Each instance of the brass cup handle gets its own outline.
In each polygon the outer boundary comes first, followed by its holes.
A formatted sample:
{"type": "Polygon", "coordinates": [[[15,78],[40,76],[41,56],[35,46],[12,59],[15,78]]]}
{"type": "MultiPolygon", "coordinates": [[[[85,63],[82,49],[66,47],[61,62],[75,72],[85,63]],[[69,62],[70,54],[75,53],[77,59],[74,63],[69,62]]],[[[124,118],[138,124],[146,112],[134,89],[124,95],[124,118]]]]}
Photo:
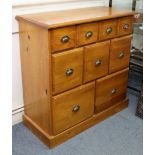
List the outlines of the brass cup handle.
{"type": "Polygon", "coordinates": [[[109,28],[108,27],[106,31],[109,35],[112,31],[112,28],[110,27],[109,28]]]}
{"type": "Polygon", "coordinates": [[[88,31],[85,36],[87,38],[89,38],[93,36],[93,32],[92,31],[88,31]]]}
{"type": "Polygon", "coordinates": [[[73,112],[78,112],[80,110],[80,106],[78,105],[74,105],[72,111],[73,112]]]}
{"type": "Polygon", "coordinates": [[[123,28],[126,29],[130,28],[129,27],[129,24],[124,24],[123,28]]]}
{"type": "Polygon", "coordinates": [[[73,73],[73,69],[70,68],[66,70],[66,76],[71,76],[73,73]]]}
{"type": "Polygon", "coordinates": [[[123,58],[125,54],[123,53],[125,52],[120,52],[118,56],[119,59],[123,58]]]}
{"type": "Polygon", "coordinates": [[[70,37],[68,36],[63,36],[61,39],[62,44],[63,43],[67,43],[70,39],[70,37]]]}
{"type": "Polygon", "coordinates": [[[102,61],[103,60],[97,59],[95,63],[95,67],[97,67],[101,65],[102,61]]]}
{"type": "Polygon", "coordinates": [[[111,94],[115,94],[117,91],[116,87],[115,89],[114,87],[111,92],[111,94]]]}

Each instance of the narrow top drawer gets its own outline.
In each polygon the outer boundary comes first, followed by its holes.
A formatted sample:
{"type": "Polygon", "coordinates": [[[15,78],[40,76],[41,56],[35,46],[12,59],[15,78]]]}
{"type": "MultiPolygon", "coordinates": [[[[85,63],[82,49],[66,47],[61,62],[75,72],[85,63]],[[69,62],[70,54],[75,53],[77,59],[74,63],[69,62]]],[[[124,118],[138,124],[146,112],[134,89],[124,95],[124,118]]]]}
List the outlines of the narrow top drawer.
{"type": "Polygon", "coordinates": [[[103,40],[110,39],[116,37],[117,33],[117,26],[118,20],[116,19],[110,19],[112,20],[107,20],[99,22],[99,40],[103,40]]]}
{"type": "Polygon", "coordinates": [[[98,23],[96,22],[94,23],[90,23],[82,24],[77,26],[77,35],[78,39],[77,42],[78,46],[79,46],[91,43],[96,42],[98,38],[98,23]]]}
{"type": "Polygon", "coordinates": [[[52,48],[52,52],[59,51],[67,49],[74,48],[76,44],[76,27],[74,26],[68,26],[70,27],[57,28],[50,31],[50,45],[52,48]]]}
{"type": "Polygon", "coordinates": [[[131,34],[132,32],[133,17],[134,16],[127,16],[129,17],[125,17],[119,18],[118,23],[118,35],[122,35],[131,34]]]}

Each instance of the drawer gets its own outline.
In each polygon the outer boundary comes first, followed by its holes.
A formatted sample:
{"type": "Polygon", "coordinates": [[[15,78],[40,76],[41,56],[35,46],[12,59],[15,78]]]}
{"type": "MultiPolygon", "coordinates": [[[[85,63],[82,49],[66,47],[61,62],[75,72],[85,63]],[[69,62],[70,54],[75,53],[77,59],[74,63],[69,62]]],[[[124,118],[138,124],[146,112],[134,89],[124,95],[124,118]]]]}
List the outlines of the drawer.
{"type": "Polygon", "coordinates": [[[68,49],[75,47],[76,43],[76,27],[74,26],[67,26],[69,27],[59,28],[53,29],[51,32],[51,40],[50,38],[51,42],[50,43],[52,47],[52,52],[63,50],[68,49]]]}
{"type": "Polygon", "coordinates": [[[124,99],[125,99],[126,95],[127,84],[128,80],[128,69],[124,69],[124,70],[118,72],[97,80],[96,83],[96,94],[95,109],[95,113],[99,112],[108,108],[118,102],[124,99]]]}
{"type": "Polygon", "coordinates": [[[95,83],[93,82],[88,84],[87,84],[71,90],[61,94],[53,97],[52,100],[52,107],[53,129],[53,133],[56,134],[57,134],[63,131],[68,128],[69,128],[86,119],[92,116],[94,112],[94,91],[95,83]]]}
{"type": "Polygon", "coordinates": [[[118,35],[122,35],[131,34],[132,32],[133,18],[133,16],[131,16],[127,17],[119,18],[118,23],[118,35]]]}
{"type": "Polygon", "coordinates": [[[106,42],[98,43],[86,46],[84,49],[84,82],[87,82],[106,75],[108,74],[109,57],[109,53],[110,41],[104,41],[106,42]]]}
{"type": "Polygon", "coordinates": [[[79,46],[91,43],[96,42],[98,37],[98,23],[87,23],[89,24],[84,24],[78,25],[77,30],[78,39],[77,42],[78,42],[78,46],[79,46]]]}
{"type": "Polygon", "coordinates": [[[111,39],[110,55],[109,74],[110,73],[111,73],[127,67],[128,67],[130,58],[130,54],[131,40],[132,36],[130,35],[131,36],[127,36],[113,39],[112,41],[111,39]]]}
{"type": "Polygon", "coordinates": [[[111,19],[113,20],[108,20],[100,22],[99,25],[99,40],[103,40],[108,39],[115,37],[116,37],[117,33],[117,19],[111,19]]]}
{"type": "Polygon", "coordinates": [[[79,85],[82,84],[82,80],[83,64],[83,48],[79,48],[77,49],[71,50],[64,52],[52,55],[52,61],[53,81],[53,94],[56,94],[64,91],[79,85]]]}

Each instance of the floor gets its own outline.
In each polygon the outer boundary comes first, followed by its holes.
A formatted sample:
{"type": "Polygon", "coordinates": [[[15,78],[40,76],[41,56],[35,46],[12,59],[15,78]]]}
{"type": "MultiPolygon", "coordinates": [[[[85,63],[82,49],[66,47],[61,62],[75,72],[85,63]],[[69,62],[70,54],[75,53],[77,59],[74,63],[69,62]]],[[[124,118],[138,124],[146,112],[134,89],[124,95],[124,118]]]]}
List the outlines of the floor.
{"type": "Polygon", "coordinates": [[[91,128],[62,144],[55,148],[50,150],[35,136],[21,123],[13,126],[12,138],[13,142],[13,155],[143,155],[143,121],[139,118],[135,116],[135,112],[137,100],[136,95],[128,94],[130,101],[129,107],[126,109],[113,116],[91,128]]]}

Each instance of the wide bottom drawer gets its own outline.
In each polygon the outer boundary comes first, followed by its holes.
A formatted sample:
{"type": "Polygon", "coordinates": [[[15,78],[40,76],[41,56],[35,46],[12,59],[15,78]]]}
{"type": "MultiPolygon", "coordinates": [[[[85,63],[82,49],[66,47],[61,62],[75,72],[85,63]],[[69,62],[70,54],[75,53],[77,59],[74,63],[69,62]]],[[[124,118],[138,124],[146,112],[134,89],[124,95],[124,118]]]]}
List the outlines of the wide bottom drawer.
{"type": "Polygon", "coordinates": [[[66,92],[59,95],[53,97],[52,100],[52,120],[53,134],[57,134],[63,131],[68,128],[69,128],[82,121],[92,116],[94,112],[94,96],[95,82],[90,82],[92,83],[86,84],[84,85],[66,92]]]}
{"type": "Polygon", "coordinates": [[[108,108],[118,102],[124,99],[125,99],[126,95],[127,84],[128,80],[128,69],[129,68],[125,69],[107,76],[103,78],[97,80],[96,83],[96,91],[95,108],[95,113],[97,113],[108,108]]]}

